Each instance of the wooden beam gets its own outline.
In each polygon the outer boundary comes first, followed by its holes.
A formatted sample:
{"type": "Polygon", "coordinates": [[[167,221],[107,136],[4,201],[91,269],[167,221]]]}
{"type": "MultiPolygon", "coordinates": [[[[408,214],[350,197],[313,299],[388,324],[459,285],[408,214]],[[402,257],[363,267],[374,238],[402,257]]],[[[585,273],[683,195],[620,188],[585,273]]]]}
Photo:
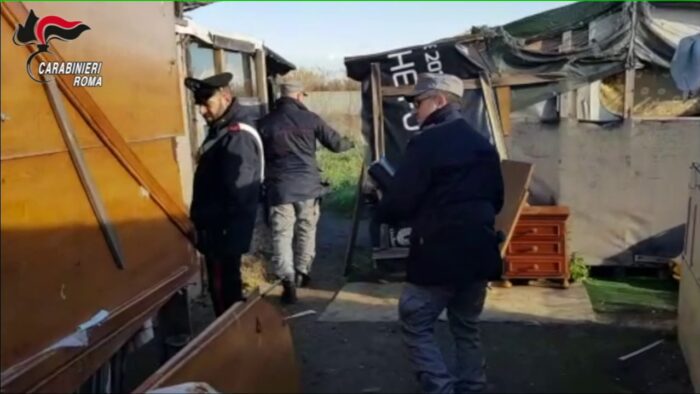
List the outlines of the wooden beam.
{"type": "Polygon", "coordinates": [[[543,40],[537,40],[539,41],[535,41],[529,44],[526,44],[525,48],[529,50],[534,50],[541,51],[543,47],[543,40]]]}
{"type": "Polygon", "coordinates": [[[360,166],[360,172],[356,189],[351,228],[351,232],[346,249],[344,264],[345,265],[344,272],[344,276],[348,276],[351,272],[352,268],[352,263],[355,247],[357,235],[359,227],[360,211],[362,203],[362,187],[364,182],[365,170],[365,164],[363,160],[360,166]]]}
{"type": "Polygon", "coordinates": [[[495,145],[501,159],[504,160],[508,158],[507,152],[505,144],[497,105],[495,95],[493,88],[489,83],[484,76],[480,76],[480,80],[482,87],[483,95],[486,106],[489,121],[493,134],[495,145]]]}
{"type": "Polygon", "coordinates": [[[560,52],[567,52],[571,50],[573,46],[572,43],[572,37],[573,35],[571,30],[563,32],[562,37],[562,43],[560,47],[560,52]]]}
{"type": "Polygon", "coordinates": [[[263,109],[263,114],[267,114],[268,110],[268,102],[269,102],[267,85],[265,49],[261,48],[255,51],[254,64],[256,83],[256,94],[259,99],[263,109]]]}
{"type": "Polygon", "coordinates": [[[217,48],[219,49],[214,49],[214,60],[215,72],[216,74],[224,72],[225,68],[225,57],[224,55],[225,53],[223,49],[217,48]]]}
{"type": "Polygon", "coordinates": [[[113,222],[110,218],[89,167],[86,162],[74,129],[65,108],[55,80],[47,80],[47,76],[42,76],[48,99],[58,124],[81,183],[98,222],[109,250],[118,268],[123,270],[125,266],[124,254],[120,239],[113,222]]]}
{"type": "Polygon", "coordinates": [[[373,128],[373,161],[378,159],[384,153],[382,148],[383,142],[383,125],[384,121],[383,116],[383,106],[381,88],[381,71],[378,63],[371,63],[371,80],[372,106],[373,128]]]}
{"type": "Polygon", "coordinates": [[[502,86],[497,88],[496,89],[496,93],[498,104],[500,118],[503,130],[503,135],[508,136],[512,133],[512,125],[510,116],[511,112],[511,88],[508,86],[502,86]]]}
{"type": "MultiPolygon", "coordinates": [[[[378,110],[378,119],[379,141],[379,152],[380,156],[385,155],[385,138],[383,104],[383,96],[382,89],[377,89],[376,91],[378,96],[376,101],[379,103],[378,110]]],[[[381,86],[381,69],[379,63],[372,63],[372,71],[375,75],[375,80],[378,81],[378,86],[381,86]]]]}
{"type": "MultiPolygon", "coordinates": [[[[560,117],[569,118],[576,118],[577,113],[576,109],[577,95],[577,90],[575,89],[560,95],[560,105],[559,107],[560,117]]],[[[565,53],[573,49],[572,38],[572,31],[567,31],[562,34],[562,44],[560,48],[560,52],[565,53]]]]}
{"type": "MultiPolygon", "coordinates": [[[[548,77],[525,74],[503,74],[501,75],[492,77],[492,87],[533,85],[550,83],[554,82],[558,82],[561,78],[548,77]]],[[[388,86],[382,87],[382,95],[388,97],[403,96],[411,92],[414,86],[412,85],[405,85],[400,87],[388,86]]],[[[463,79],[464,90],[477,90],[481,89],[481,84],[479,79],[463,79]]]]}
{"type": "Polygon", "coordinates": [[[625,85],[624,102],[624,106],[623,115],[626,120],[632,118],[632,114],[634,105],[635,74],[635,68],[630,68],[625,70],[625,85]]]}
{"type": "Polygon", "coordinates": [[[381,249],[377,249],[373,250],[372,255],[372,260],[381,260],[390,259],[390,260],[407,258],[409,255],[409,247],[391,247],[389,248],[381,249]]]}

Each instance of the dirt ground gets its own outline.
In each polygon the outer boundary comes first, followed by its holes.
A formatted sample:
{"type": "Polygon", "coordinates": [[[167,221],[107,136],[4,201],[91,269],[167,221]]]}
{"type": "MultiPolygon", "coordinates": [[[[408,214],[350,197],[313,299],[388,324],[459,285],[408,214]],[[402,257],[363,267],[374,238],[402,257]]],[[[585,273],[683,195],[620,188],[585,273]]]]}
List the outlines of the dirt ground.
{"type": "MultiPolygon", "coordinates": [[[[483,323],[482,336],[487,360],[488,392],[594,392],[693,393],[692,388],[682,355],[675,338],[658,331],[595,325],[532,325],[505,323],[483,323]],[[663,337],[664,344],[622,363],[617,359],[663,337]]],[[[303,392],[318,393],[379,392],[410,393],[418,391],[400,336],[398,322],[358,322],[342,323],[318,322],[317,318],[345,282],[343,275],[343,257],[350,230],[350,220],[326,211],[322,216],[318,233],[317,257],[313,270],[313,288],[299,290],[300,302],[290,307],[282,307],[285,315],[312,309],[319,313],[290,320],[302,377],[303,392]]],[[[450,343],[451,339],[445,323],[438,323],[436,333],[450,365],[454,356],[450,343]]],[[[192,316],[202,324],[211,318],[206,307],[199,306],[192,316]]],[[[359,244],[367,244],[366,231],[360,231],[359,244]]],[[[273,302],[277,301],[277,295],[271,295],[273,302]]]]}

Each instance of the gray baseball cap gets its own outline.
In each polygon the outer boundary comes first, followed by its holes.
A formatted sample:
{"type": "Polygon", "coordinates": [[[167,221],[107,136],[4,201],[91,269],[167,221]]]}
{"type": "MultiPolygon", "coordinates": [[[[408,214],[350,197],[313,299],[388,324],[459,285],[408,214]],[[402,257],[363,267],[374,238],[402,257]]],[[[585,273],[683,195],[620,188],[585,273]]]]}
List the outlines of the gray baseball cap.
{"type": "Polygon", "coordinates": [[[280,92],[282,96],[289,95],[299,93],[303,93],[304,96],[308,96],[303,86],[300,82],[296,81],[287,81],[289,82],[284,82],[280,84],[280,92]]]}
{"type": "Polygon", "coordinates": [[[438,90],[454,94],[461,98],[464,91],[464,86],[462,80],[454,75],[448,74],[426,73],[419,74],[413,91],[405,96],[410,102],[418,96],[432,90],[438,90]]]}

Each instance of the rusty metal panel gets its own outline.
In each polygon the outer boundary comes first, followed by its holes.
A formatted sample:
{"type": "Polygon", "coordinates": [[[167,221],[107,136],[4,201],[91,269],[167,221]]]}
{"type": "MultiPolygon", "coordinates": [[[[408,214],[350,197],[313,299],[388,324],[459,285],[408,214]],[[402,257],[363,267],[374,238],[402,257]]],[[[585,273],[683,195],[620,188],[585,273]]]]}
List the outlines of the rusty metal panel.
{"type": "Polygon", "coordinates": [[[278,309],[261,297],[253,297],[245,303],[235,305],[219,318],[134,391],[140,393],[190,382],[205,382],[219,392],[236,393],[291,393],[300,391],[300,379],[295,357],[290,329],[278,309]]]}
{"type": "MultiPolygon", "coordinates": [[[[91,27],[75,40],[64,42],[57,40],[50,40],[51,49],[57,49],[66,61],[93,61],[102,62],[103,87],[86,88],[106,115],[127,141],[140,141],[184,134],[182,111],[179,98],[179,80],[177,68],[174,7],[168,2],[120,3],[69,3],[32,2],[25,5],[39,16],[56,15],[71,21],[81,21],[91,27]]],[[[4,19],[2,25],[2,111],[11,117],[3,123],[0,154],[3,158],[55,151],[64,151],[65,147],[55,126],[55,122],[41,85],[30,79],[25,70],[25,64],[30,52],[24,47],[15,45],[12,41],[14,32],[4,19]]],[[[67,106],[71,122],[75,125],[78,138],[83,146],[98,146],[100,142],[84,122],[78,122],[79,116],[73,107],[67,106]]]]}

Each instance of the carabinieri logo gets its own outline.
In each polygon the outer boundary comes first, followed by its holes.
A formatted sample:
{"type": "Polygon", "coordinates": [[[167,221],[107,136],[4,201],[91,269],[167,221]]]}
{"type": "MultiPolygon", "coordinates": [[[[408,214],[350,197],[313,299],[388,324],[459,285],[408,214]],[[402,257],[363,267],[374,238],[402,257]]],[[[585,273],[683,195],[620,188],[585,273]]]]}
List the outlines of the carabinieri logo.
{"type": "MultiPolygon", "coordinates": [[[[86,30],[90,30],[89,26],[80,21],[67,21],[60,17],[51,15],[40,18],[31,10],[24,25],[19,25],[13,37],[13,42],[20,46],[32,44],[37,44],[37,50],[30,55],[26,63],[26,71],[35,82],[46,82],[35,76],[31,69],[32,60],[41,53],[50,53],[50,40],[57,39],[64,41],[71,41],[77,38],[86,30]]],[[[100,74],[102,62],[42,62],[38,63],[38,75],[76,75],[73,86],[102,86],[102,78],[100,74]]]]}

